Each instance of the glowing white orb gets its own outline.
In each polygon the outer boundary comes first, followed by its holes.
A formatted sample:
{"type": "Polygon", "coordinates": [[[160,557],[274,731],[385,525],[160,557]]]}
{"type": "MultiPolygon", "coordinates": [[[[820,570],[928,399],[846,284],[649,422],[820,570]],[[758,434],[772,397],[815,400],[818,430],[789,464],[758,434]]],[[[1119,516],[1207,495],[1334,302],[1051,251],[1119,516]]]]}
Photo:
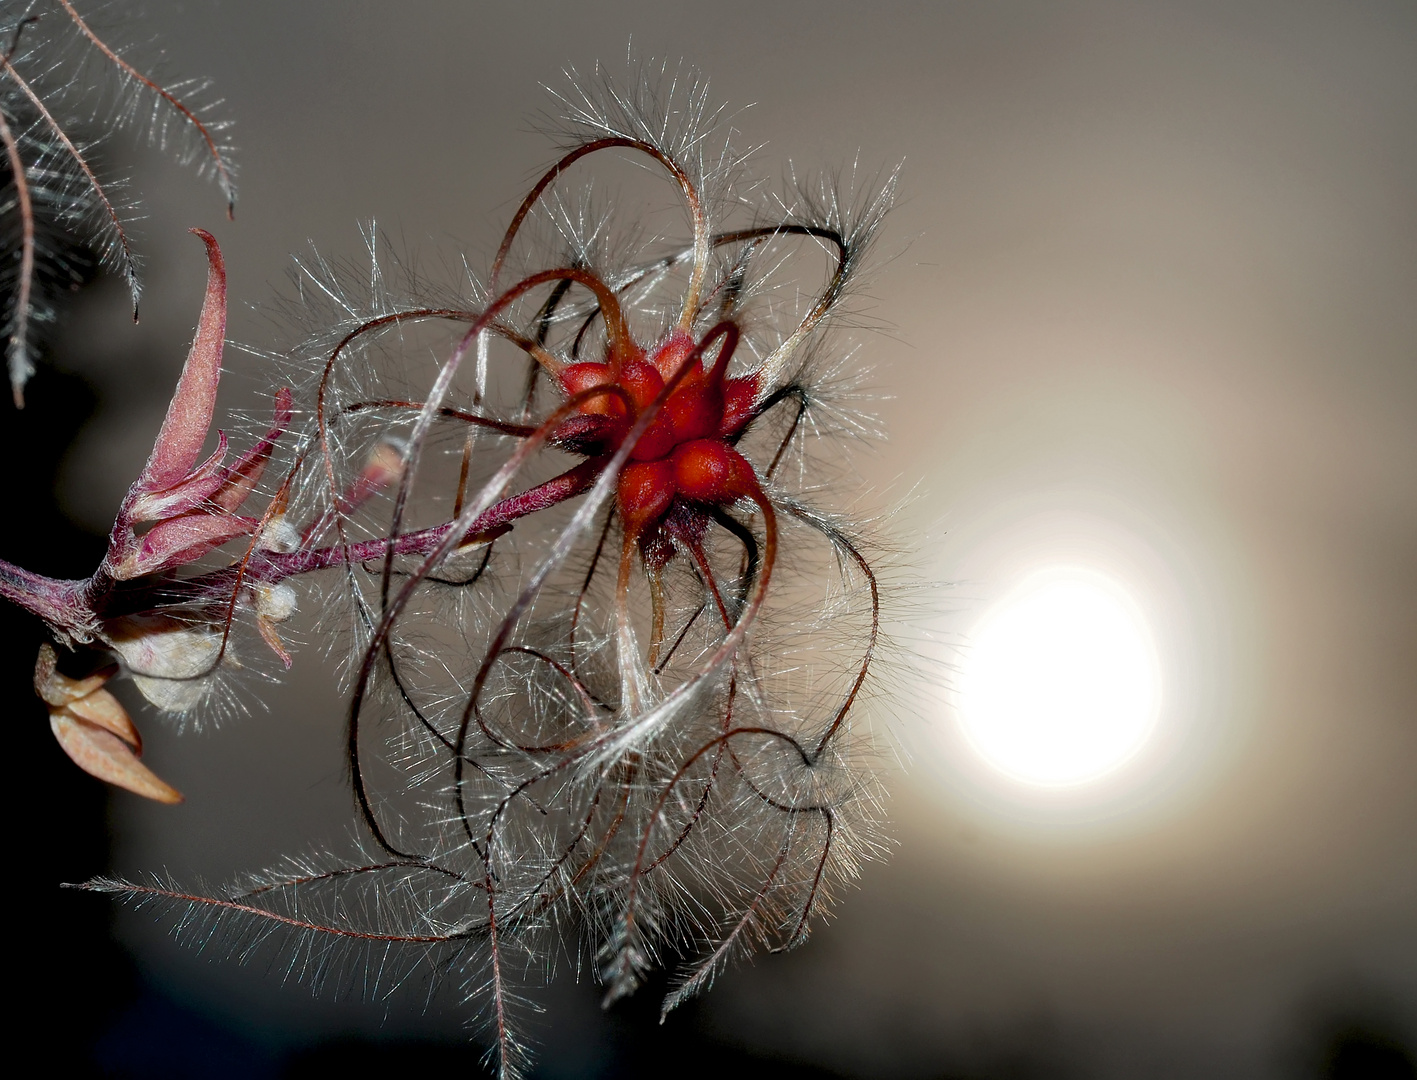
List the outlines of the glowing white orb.
{"type": "Polygon", "coordinates": [[[1132,757],[1146,741],[1155,723],[1160,701],[1160,677],[1154,648],[1140,612],[1114,581],[1085,570],[1059,570],[1034,577],[988,615],[974,634],[960,684],[960,715],[967,739],[990,764],[1015,779],[1038,785],[1059,786],[1080,784],[1108,774],[1132,757]]]}

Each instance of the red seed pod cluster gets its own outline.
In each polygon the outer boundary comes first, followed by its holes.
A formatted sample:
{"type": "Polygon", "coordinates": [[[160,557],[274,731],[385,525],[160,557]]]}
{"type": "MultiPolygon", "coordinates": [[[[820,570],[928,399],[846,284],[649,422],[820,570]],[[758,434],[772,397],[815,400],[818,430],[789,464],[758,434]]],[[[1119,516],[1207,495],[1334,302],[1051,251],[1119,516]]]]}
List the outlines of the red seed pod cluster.
{"type": "MultiPolygon", "coordinates": [[[[858,530],[815,502],[829,482],[851,499],[839,445],[868,429],[832,395],[851,384],[850,357],[833,359],[826,343],[891,198],[891,180],[862,195],[827,181],[764,200],[726,139],[699,83],[664,97],[647,83],[566,97],[565,151],[522,201],[485,278],[438,299],[388,286],[372,230],[370,269],[301,265],[299,305],[317,330],[297,353],[276,357],[295,393],[277,396],[277,424],[250,454],[286,462],[266,469],[262,514],[232,518],[240,500],[208,496],[201,507],[235,538],[230,562],[196,573],[160,562],[168,597],[232,651],[232,621],[253,613],[267,645],[289,663],[273,624],[291,613],[275,592],[312,586],[331,634],[353,640],[346,751],[365,844],[356,858],[309,857],[216,896],[101,880],[90,887],[184,905],[184,928],[220,921],[252,948],[272,935],[319,971],[396,970],[393,954],[461,975],[464,994],[484,1007],[503,1076],[525,1063],[517,1031],[518,990],[565,941],[592,958],[610,1003],[663,964],[679,968],[664,1010],[704,988],[731,957],[758,947],[789,948],[802,942],[833,890],[874,847],[875,791],[866,736],[852,720],[875,655],[880,624],[877,576],[858,530]],[[602,215],[572,180],[604,163],[631,161],[663,174],[683,209],[684,233],[648,237],[654,187],[602,215]],[[618,227],[639,233],[630,245],[610,240],[618,227]]],[[[194,461],[181,454],[178,484],[192,488],[194,461]]]]}

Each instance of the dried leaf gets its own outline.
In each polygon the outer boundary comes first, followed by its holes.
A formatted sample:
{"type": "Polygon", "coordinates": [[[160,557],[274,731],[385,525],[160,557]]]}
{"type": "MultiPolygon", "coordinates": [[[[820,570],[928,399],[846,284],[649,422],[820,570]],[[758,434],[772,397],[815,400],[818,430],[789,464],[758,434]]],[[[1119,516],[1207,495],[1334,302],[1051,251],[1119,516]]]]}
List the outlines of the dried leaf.
{"type": "Polygon", "coordinates": [[[150,799],[169,804],[183,802],[183,796],[141,763],[133,749],[121,738],[107,730],[74,714],[69,707],[50,710],[51,727],[60,745],[79,767],[95,777],[150,799]]]}
{"type": "Polygon", "coordinates": [[[71,703],[66,707],[66,711],[83,720],[101,727],[117,736],[130,746],[135,753],[141,755],[142,743],[140,735],[128,714],[119,701],[107,690],[99,689],[71,703]]]}
{"type": "Polygon", "coordinates": [[[117,665],[110,665],[82,679],[74,679],[63,675],[57,671],[57,655],[51,644],[45,643],[40,646],[34,677],[34,684],[37,695],[50,706],[61,707],[89,695],[103,686],[117,671],[117,665]]]}

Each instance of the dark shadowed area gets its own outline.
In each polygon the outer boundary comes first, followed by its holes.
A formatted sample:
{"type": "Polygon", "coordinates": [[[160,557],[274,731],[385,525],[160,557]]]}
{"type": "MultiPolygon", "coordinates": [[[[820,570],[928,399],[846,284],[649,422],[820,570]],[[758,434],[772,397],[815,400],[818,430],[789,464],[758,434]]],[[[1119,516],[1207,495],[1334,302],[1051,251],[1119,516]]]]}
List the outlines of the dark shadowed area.
{"type": "MultiPolygon", "coordinates": [[[[109,8],[101,20],[180,75],[211,75],[236,125],[241,197],[231,223],[215,190],[160,156],[112,144],[143,202],[144,321],[133,327],[114,281],[87,288],[20,415],[1,424],[13,481],[5,558],[48,574],[87,574],[124,490],[141,468],[190,339],[205,268],[191,225],[219,236],[231,281],[230,340],[274,350],[292,334],[268,315],[295,251],[360,258],[360,223],[372,219],[435,280],[486,267],[515,204],[555,151],[535,129],[566,69],[624,71],[626,51],[701,70],[766,177],[828,169],[871,183],[903,160],[899,199],[879,245],[857,341],[889,440],[856,453],[867,510],[901,505],[893,526],[909,554],[890,608],[896,651],[873,702],[895,846],[798,951],[730,971],[704,999],[658,1026],[654,986],[604,1015],[594,987],[563,958],[535,1028],[539,1077],[1413,1077],[1417,1047],[1417,8],[1409,3],[1175,2],[483,4],[190,0],[109,8]],[[1098,783],[1060,792],[1020,786],[987,767],[957,730],[954,676],[981,613],[1034,567],[1080,562],[1123,581],[1152,622],[1164,696],[1155,735],[1135,759],[1098,783]]],[[[27,684],[40,626],[6,609],[6,672],[25,765],[43,773],[36,797],[10,804],[31,819],[16,923],[30,1026],[76,1069],[125,1076],[319,1076],[478,1070],[455,1002],[424,1010],[417,986],[385,1002],[333,1002],[257,965],[229,963],[219,940],[198,954],[171,943],[158,919],[55,887],[103,871],[216,881],[346,836],[356,824],[342,766],[336,668],[311,641],[266,710],[182,736],[148,715],[146,762],[188,796],[177,808],[101,791],[55,748],[27,684]]],[[[246,408],[268,384],[261,361],[229,349],[222,403],[246,408]]]]}

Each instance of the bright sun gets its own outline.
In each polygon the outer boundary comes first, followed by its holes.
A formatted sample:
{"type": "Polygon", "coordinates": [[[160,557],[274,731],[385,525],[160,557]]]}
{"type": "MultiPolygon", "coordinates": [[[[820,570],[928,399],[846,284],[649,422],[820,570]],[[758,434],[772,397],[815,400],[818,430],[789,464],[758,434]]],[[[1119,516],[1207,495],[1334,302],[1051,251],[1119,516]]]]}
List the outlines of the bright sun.
{"type": "Polygon", "coordinates": [[[1160,677],[1154,647],[1140,611],[1117,583],[1095,572],[1060,568],[1033,576],[989,613],[975,631],[960,683],[960,715],[967,739],[991,765],[1017,780],[1044,786],[1076,785],[1102,777],[1132,757],[1148,738],[1156,721],[1160,697],[1160,677]]]}

